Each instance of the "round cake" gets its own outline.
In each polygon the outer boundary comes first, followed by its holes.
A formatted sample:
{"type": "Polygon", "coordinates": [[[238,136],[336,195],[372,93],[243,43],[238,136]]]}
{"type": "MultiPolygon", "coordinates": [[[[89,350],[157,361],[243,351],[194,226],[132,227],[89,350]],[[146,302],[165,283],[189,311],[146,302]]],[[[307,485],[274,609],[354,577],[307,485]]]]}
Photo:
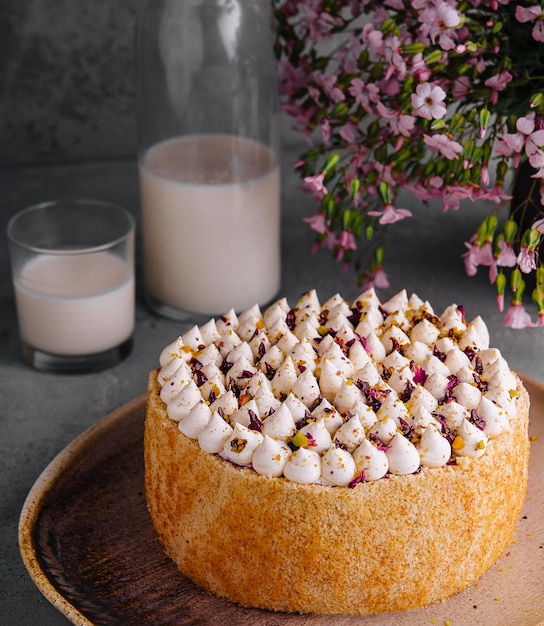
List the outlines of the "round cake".
{"type": "Polygon", "coordinates": [[[444,600],[478,580],[511,543],[524,500],[528,475],[528,394],[499,351],[490,347],[487,327],[479,316],[468,323],[463,307],[452,304],[437,316],[429,303],[403,291],[383,303],[371,289],[349,303],[337,294],[321,304],[315,291],[304,293],[293,308],[284,297],[263,311],[256,305],[238,315],[233,311],[187,331],[162,350],[158,368],[150,373],[144,443],[146,499],[159,539],[182,573],[213,594],[246,606],[286,612],[364,614],[411,609],[444,600]]]}

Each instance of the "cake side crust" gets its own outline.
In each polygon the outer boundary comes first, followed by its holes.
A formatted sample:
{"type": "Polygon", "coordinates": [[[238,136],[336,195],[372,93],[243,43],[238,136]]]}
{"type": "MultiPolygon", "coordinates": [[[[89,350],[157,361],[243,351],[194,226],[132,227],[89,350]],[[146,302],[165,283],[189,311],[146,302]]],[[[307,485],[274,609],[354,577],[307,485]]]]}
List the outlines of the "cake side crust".
{"type": "Polygon", "coordinates": [[[149,511],[165,550],[186,576],[208,591],[242,605],[280,611],[322,613],[367,614],[421,607],[447,598],[475,582],[500,557],[513,538],[527,487],[529,446],[527,434],[529,397],[518,379],[518,412],[511,431],[489,442],[486,454],[479,459],[459,458],[457,465],[360,484],[353,489],[299,484],[280,478],[271,479],[202,451],[197,442],[184,436],[166,414],[156,370],[150,373],[144,443],[146,494],[149,511]]]}

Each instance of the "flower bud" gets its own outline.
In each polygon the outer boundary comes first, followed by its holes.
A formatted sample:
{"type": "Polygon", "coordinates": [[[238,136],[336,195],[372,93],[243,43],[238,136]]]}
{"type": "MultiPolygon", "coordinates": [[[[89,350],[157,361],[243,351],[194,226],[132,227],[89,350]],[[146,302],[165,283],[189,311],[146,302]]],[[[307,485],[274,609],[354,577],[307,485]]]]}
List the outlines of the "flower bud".
{"type": "Polygon", "coordinates": [[[536,282],[537,286],[543,286],[544,288],[544,265],[543,267],[542,265],[537,268],[536,273],[536,282]]]}
{"type": "Polygon", "coordinates": [[[352,178],[350,185],[350,189],[351,195],[354,199],[356,197],[361,187],[361,183],[359,179],[357,178],[352,178]]]}
{"type": "Polygon", "coordinates": [[[485,220],[486,232],[486,236],[488,240],[492,240],[493,235],[497,227],[498,219],[495,213],[491,213],[485,220]]]}
{"type": "Polygon", "coordinates": [[[479,117],[480,129],[484,131],[486,131],[489,125],[491,119],[491,115],[490,111],[486,108],[484,108],[480,110],[479,117]]]}
{"type": "Polygon", "coordinates": [[[390,185],[386,182],[382,180],[378,186],[378,192],[381,198],[385,204],[391,204],[392,201],[390,185]]]}
{"type": "Polygon", "coordinates": [[[512,243],[516,235],[518,228],[517,223],[512,219],[508,219],[505,223],[503,229],[505,241],[508,243],[512,243]]]}
{"type": "Polygon", "coordinates": [[[506,161],[502,160],[497,164],[497,184],[503,184],[507,173],[508,173],[509,167],[506,161]]]}
{"type": "Polygon", "coordinates": [[[526,247],[533,249],[537,247],[540,242],[541,238],[540,232],[536,229],[529,229],[524,233],[523,237],[523,241],[526,241],[526,247]]]}
{"type": "Polygon", "coordinates": [[[326,160],[325,164],[323,168],[323,172],[326,174],[330,173],[331,170],[333,170],[340,159],[340,155],[338,153],[334,152],[334,153],[329,154],[326,160]]]}
{"type": "Polygon", "coordinates": [[[525,289],[525,282],[522,277],[522,273],[517,266],[512,272],[511,277],[511,288],[514,295],[513,301],[518,304],[522,302],[523,293],[525,289]]]}
{"type": "Polygon", "coordinates": [[[496,287],[497,295],[504,295],[505,291],[506,283],[506,277],[503,272],[499,272],[497,275],[495,282],[496,287]]]}
{"type": "Polygon", "coordinates": [[[377,246],[374,255],[374,260],[377,266],[380,267],[383,265],[384,255],[385,257],[385,252],[383,246],[379,245],[381,246],[377,246]]]}
{"type": "Polygon", "coordinates": [[[533,290],[532,294],[532,298],[537,307],[539,314],[544,312],[544,288],[541,284],[533,290]]]}

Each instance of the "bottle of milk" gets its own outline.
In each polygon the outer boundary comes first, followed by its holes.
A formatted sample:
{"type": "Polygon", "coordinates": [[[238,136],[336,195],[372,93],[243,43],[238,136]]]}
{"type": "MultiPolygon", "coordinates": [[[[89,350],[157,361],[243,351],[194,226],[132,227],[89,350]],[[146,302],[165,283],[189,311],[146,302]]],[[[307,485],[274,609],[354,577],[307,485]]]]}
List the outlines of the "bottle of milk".
{"type": "Polygon", "coordinates": [[[145,0],[137,24],[139,167],[141,196],[144,286],[146,301],[156,313],[175,319],[188,320],[200,314],[221,315],[232,308],[238,312],[256,303],[264,305],[275,297],[280,287],[280,199],[278,87],[274,55],[271,4],[260,0],[145,0]]]}

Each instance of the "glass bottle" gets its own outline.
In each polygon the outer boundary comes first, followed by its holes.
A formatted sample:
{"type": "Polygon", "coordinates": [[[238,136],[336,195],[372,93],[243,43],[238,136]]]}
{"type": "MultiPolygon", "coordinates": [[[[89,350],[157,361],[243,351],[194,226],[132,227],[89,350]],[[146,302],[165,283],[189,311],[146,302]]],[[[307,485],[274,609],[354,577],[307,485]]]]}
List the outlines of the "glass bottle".
{"type": "Polygon", "coordinates": [[[141,191],[144,287],[147,303],[157,313],[176,319],[189,319],[196,314],[219,315],[231,310],[240,311],[256,303],[262,306],[272,300],[280,288],[280,214],[279,113],[276,65],[273,49],[272,11],[270,3],[259,0],[145,0],[137,24],[137,77],[140,187],[141,191]]]}

